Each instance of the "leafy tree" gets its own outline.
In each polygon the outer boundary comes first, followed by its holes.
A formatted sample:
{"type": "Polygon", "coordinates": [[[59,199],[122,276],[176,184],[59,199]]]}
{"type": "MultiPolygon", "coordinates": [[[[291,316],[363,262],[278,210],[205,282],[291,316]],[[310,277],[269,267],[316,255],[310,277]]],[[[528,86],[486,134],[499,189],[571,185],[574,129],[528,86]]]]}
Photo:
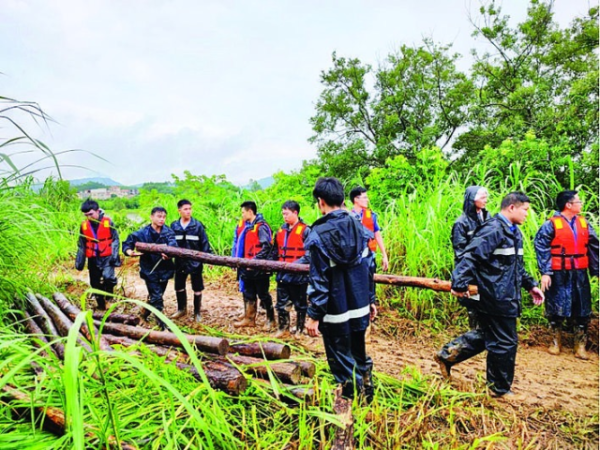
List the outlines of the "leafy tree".
{"type": "Polygon", "coordinates": [[[101,188],[107,188],[108,186],[102,183],[94,181],[89,181],[87,182],[73,187],[78,191],[76,192],[82,192],[86,190],[96,189],[101,188]]]}
{"type": "MultiPolygon", "coordinates": [[[[475,28],[474,36],[486,40],[490,49],[482,54],[472,51],[476,61],[472,69],[473,82],[478,86],[476,98],[471,107],[470,128],[457,139],[453,147],[463,153],[459,162],[464,167],[471,166],[474,158],[486,146],[498,148],[506,138],[521,140],[531,131],[553,149],[547,156],[558,160],[552,171],[566,188],[569,183],[569,170],[563,159],[572,156],[577,166],[589,158],[585,155],[595,148],[597,155],[598,132],[598,101],[599,97],[598,74],[598,8],[592,8],[586,17],[576,18],[569,28],[561,29],[553,19],[552,2],[532,0],[528,9],[527,19],[513,28],[509,23],[509,18],[503,15],[495,0],[480,9],[480,21],[473,21],[475,28]]],[[[597,186],[597,163],[595,171],[578,171],[584,183],[597,186]]]]}
{"type": "Polygon", "coordinates": [[[456,69],[455,63],[459,55],[449,53],[451,46],[440,46],[426,40],[423,45],[417,47],[401,46],[397,53],[390,55],[378,69],[374,70],[370,65],[361,63],[358,59],[346,59],[333,54],[333,67],[321,73],[321,81],[325,88],[317,102],[315,115],[310,120],[314,133],[310,140],[318,146],[319,159],[327,173],[346,178],[356,174],[366,175],[371,168],[384,166],[388,158],[403,154],[411,162],[421,148],[438,145],[443,149],[450,143],[458,128],[464,124],[469,103],[472,96],[472,85],[467,76],[456,69]]]}
{"type": "Polygon", "coordinates": [[[174,190],[173,182],[148,182],[144,183],[140,189],[140,191],[155,191],[159,193],[166,194],[173,194],[174,190]]]}

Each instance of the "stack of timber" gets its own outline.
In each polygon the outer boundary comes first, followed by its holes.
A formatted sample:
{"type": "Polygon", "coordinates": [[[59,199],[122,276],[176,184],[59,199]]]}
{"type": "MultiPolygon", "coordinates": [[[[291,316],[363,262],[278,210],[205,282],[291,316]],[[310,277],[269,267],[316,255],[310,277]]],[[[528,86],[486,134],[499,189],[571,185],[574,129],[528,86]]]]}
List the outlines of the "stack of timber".
{"type": "MultiPolygon", "coordinates": [[[[203,378],[197,367],[191,364],[184,342],[189,343],[201,363],[201,368],[212,387],[233,395],[238,395],[246,390],[248,376],[264,380],[271,380],[273,376],[281,382],[276,392],[284,392],[297,399],[312,400],[315,391],[298,385],[305,384],[314,376],[315,368],[312,362],[290,359],[290,346],[273,342],[241,342],[230,345],[227,339],[207,336],[183,334],[183,340],[173,333],[165,331],[156,331],[137,326],[139,318],[130,315],[94,313],[91,329],[84,323],[78,331],[77,343],[86,352],[100,350],[109,353],[120,347],[136,347],[141,350],[140,346],[162,357],[165,364],[173,364],[179,369],[192,375],[201,382],[203,378]]],[[[71,331],[75,321],[81,310],[60,293],[55,293],[52,300],[40,295],[28,294],[24,323],[27,330],[34,338],[34,345],[46,347],[45,357],[50,351],[63,361],[65,354],[64,339],[71,331]]],[[[36,366],[34,370],[38,373],[43,369],[36,366]]]]}

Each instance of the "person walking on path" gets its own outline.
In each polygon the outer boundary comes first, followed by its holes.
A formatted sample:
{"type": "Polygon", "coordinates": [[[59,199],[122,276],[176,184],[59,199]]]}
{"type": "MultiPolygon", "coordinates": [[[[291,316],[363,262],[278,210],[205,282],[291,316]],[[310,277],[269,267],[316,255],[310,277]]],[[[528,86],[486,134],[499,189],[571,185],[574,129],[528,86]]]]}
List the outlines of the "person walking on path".
{"type": "MultiPolygon", "coordinates": [[[[276,276],[277,286],[277,299],[276,308],[278,315],[278,330],[274,337],[279,338],[289,337],[290,321],[290,311],[293,306],[296,311],[296,333],[301,334],[304,328],[307,306],[307,290],[308,276],[304,274],[297,274],[289,272],[278,272],[276,276]]],[[[281,262],[304,264],[308,263],[304,244],[311,230],[299,216],[300,206],[296,201],[288,200],[282,206],[282,215],[285,222],[274,237],[273,255],[275,259],[281,262]]]]}
{"type": "MultiPolygon", "coordinates": [[[[184,317],[187,312],[187,302],[186,281],[189,275],[191,281],[194,298],[194,321],[198,324],[201,320],[201,313],[202,293],[204,289],[203,274],[203,266],[202,262],[186,258],[175,258],[175,289],[177,301],[177,312],[170,317],[173,319],[178,319],[184,317]]],[[[192,216],[192,205],[189,200],[183,199],[177,203],[180,219],[172,222],[171,227],[175,235],[178,247],[208,253],[213,253],[203,224],[192,216]]]]}
{"type": "MultiPolygon", "coordinates": [[[[162,244],[170,246],[177,246],[174,233],[165,223],[167,213],[165,209],[159,206],[152,209],[150,218],[152,223],[130,234],[123,244],[123,253],[128,256],[140,256],[140,277],[146,282],[149,298],[149,304],[159,311],[163,312],[163,296],[169,281],[174,275],[175,269],[172,259],[165,254],[147,253],[137,253],[134,245],[138,242],[156,244],[162,244]]],[[[144,320],[148,320],[151,313],[148,309],[144,309],[141,315],[144,320]]],[[[159,326],[164,329],[166,325],[158,319],[159,326]]]]}
{"type": "Polygon", "coordinates": [[[591,313],[591,292],[589,275],[598,277],[599,271],[598,257],[599,249],[598,237],[593,227],[581,214],[583,202],[575,190],[567,190],[558,194],[556,201],[557,212],[541,226],[536,235],[534,241],[539,271],[542,275],[541,286],[546,295],[545,315],[549,321],[553,336],[553,342],[549,349],[550,354],[557,355],[561,352],[563,327],[575,328],[575,356],[586,361],[590,356],[586,353],[587,331],[591,313]]]}
{"type": "MultiPolygon", "coordinates": [[[[231,256],[249,259],[270,259],[272,250],[272,232],[262,215],[257,213],[256,203],[252,201],[247,201],[241,204],[241,212],[242,218],[235,230],[231,256]]],[[[272,298],[269,292],[269,285],[271,273],[247,268],[238,268],[237,273],[240,293],[242,292],[244,303],[244,314],[233,325],[238,328],[243,327],[254,327],[257,313],[257,296],[260,300],[262,307],[266,310],[267,318],[267,326],[269,330],[275,327],[275,315],[272,298]]]]}
{"type": "Polygon", "coordinates": [[[319,178],[312,193],[323,216],[312,225],[312,230],[305,243],[309,256],[310,266],[308,295],[309,299],[306,326],[308,334],[314,337],[321,333],[330,369],[336,381],[342,388],[342,397],[353,398],[355,393],[364,396],[368,403],[372,400],[374,392],[372,378],[373,361],[366,353],[365,333],[370,322],[377,315],[377,309],[370,293],[371,263],[366,230],[350,213],[341,208],[344,200],[343,185],[335,178],[319,178]]]}
{"type": "Polygon", "coordinates": [[[86,218],[81,224],[75,266],[76,270],[80,271],[84,269],[87,258],[90,283],[92,288],[105,293],[106,294],[95,293],[94,296],[99,310],[106,310],[106,297],[112,295],[114,288],[117,284],[117,278],[115,274],[115,267],[121,267],[121,260],[119,254],[120,244],[119,235],[111,219],[100,208],[96,201],[88,199],[81,205],[81,210],[86,218]]]}
{"type": "Polygon", "coordinates": [[[500,213],[482,225],[476,232],[464,251],[452,274],[452,294],[458,297],[469,297],[468,284],[477,284],[480,300],[477,305],[479,322],[484,338],[473,342],[470,346],[464,345],[465,340],[459,336],[434,356],[444,378],[450,378],[451,367],[480,353],[487,349],[487,362],[486,377],[491,396],[517,398],[511,389],[513,381],[518,343],[517,320],[521,313],[521,287],[530,292],[536,305],[540,305],[544,299],[544,295],[533,278],[525,271],[523,257],[523,238],[518,226],[525,222],[531,202],[524,193],[513,192],[503,197],[500,213]]]}

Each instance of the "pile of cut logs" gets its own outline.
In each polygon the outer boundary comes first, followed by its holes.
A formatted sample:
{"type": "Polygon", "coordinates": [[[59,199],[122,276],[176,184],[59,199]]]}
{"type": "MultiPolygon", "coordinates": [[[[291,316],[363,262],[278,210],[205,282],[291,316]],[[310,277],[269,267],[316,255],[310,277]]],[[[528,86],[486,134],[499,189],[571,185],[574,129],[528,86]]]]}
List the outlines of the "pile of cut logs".
{"type": "MultiPolygon", "coordinates": [[[[314,394],[313,389],[296,386],[305,383],[315,374],[315,366],[312,362],[290,359],[290,346],[272,342],[238,343],[231,345],[226,339],[208,336],[184,334],[185,339],[191,344],[202,364],[202,368],[212,387],[234,395],[242,393],[247,387],[246,374],[269,381],[270,373],[276,376],[281,383],[279,391],[286,391],[296,398],[310,400],[314,394]]],[[[100,350],[111,352],[117,346],[128,347],[144,344],[148,350],[163,357],[165,362],[193,375],[196,379],[202,380],[196,368],[192,365],[182,343],[175,333],[163,331],[155,331],[137,326],[139,321],[138,317],[124,314],[106,314],[96,312],[93,316],[95,329],[93,334],[97,338],[100,350]],[[102,333],[98,333],[100,326],[102,333]]],[[[25,314],[25,324],[29,333],[35,336],[34,342],[38,347],[53,342],[49,347],[59,359],[64,359],[65,349],[59,338],[67,336],[76,317],[81,311],[61,293],[55,293],[52,300],[40,295],[27,294],[28,310],[25,314]]],[[[80,327],[79,345],[86,351],[91,351],[89,344],[92,338],[92,334],[85,324],[80,327]]]]}

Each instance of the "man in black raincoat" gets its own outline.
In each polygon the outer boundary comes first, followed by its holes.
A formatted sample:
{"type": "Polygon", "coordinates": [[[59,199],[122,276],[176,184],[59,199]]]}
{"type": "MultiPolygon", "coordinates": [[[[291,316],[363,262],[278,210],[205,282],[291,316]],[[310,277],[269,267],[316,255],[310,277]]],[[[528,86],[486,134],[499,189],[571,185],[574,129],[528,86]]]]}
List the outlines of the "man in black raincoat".
{"type": "MultiPolygon", "coordinates": [[[[240,205],[242,218],[236,228],[232,248],[232,256],[248,259],[270,259],[272,250],[272,230],[261,214],[257,213],[257,204],[252,201],[246,201],[240,205]]],[[[261,306],[266,310],[267,320],[267,329],[272,329],[275,325],[275,313],[271,296],[269,292],[270,277],[272,273],[246,268],[238,268],[237,273],[240,293],[242,292],[244,303],[244,314],[233,323],[234,327],[254,327],[257,313],[257,298],[260,298],[261,306]]]]}
{"type": "MultiPolygon", "coordinates": [[[[186,281],[188,276],[190,277],[194,296],[194,319],[198,324],[201,320],[201,313],[202,293],[204,289],[203,276],[203,266],[202,262],[186,258],[175,258],[175,287],[177,302],[177,312],[171,316],[172,320],[186,316],[187,302],[186,281]]],[[[183,199],[177,203],[180,219],[172,222],[171,227],[175,235],[178,247],[208,253],[213,253],[203,224],[192,216],[192,205],[189,200],[183,199]]]]}
{"type": "MultiPolygon", "coordinates": [[[[172,259],[164,254],[159,255],[155,253],[144,253],[140,254],[135,251],[135,244],[139,242],[155,244],[164,244],[170,246],[178,246],[172,229],[164,225],[167,213],[165,209],[161,207],[154,207],[151,212],[151,223],[137,231],[130,234],[123,244],[122,248],[125,255],[130,256],[140,256],[140,277],[145,281],[149,296],[149,304],[161,312],[163,311],[163,296],[169,280],[174,274],[174,265],[172,259]]],[[[151,313],[145,308],[142,313],[142,319],[147,320],[151,313]]],[[[159,327],[164,328],[163,322],[159,320],[159,327]]]]}
{"type": "MultiPolygon", "coordinates": [[[[121,267],[121,260],[119,254],[120,246],[119,235],[112,221],[100,208],[96,201],[88,199],[82,203],[81,210],[86,219],[81,225],[75,264],[76,270],[83,271],[87,258],[90,282],[92,288],[104,292],[108,295],[112,294],[114,288],[117,284],[117,278],[115,274],[115,267],[121,267]]],[[[102,310],[106,309],[106,295],[96,293],[94,296],[96,300],[98,309],[102,310]]]]}
{"type": "MultiPolygon", "coordinates": [[[[438,360],[444,377],[450,377],[450,367],[487,350],[487,366],[486,377],[491,394],[498,397],[507,395],[514,398],[511,388],[513,380],[518,342],[517,327],[517,319],[521,313],[521,288],[528,290],[534,298],[534,302],[537,306],[543,302],[543,294],[532,277],[525,271],[523,259],[523,244],[522,235],[517,225],[522,224],[527,217],[530,201],[524,193],[514,192],[504,197],[501,204],[501,212],[485,223],[479,228],[466,248],[452,275],[452,294],[458,297],[469,297],[468,284],[477,284],[480,301],[476,304],[480,325],[484,335],[483,342],[476,341],[474,346],[458,344],[449,346],[452,350],[446,358],[438,360]]],[[[454,341],[460,341],[462,337],[458,337],[454,341]]]]}
{"type": "Polygon", "coordinates": [[[309,285],[308,293],[309,299],[306,328],[309,335],[315,337],[321,332],[329,366],[336,381],[342,385],[342,395],[348,398],[353,398],[355,391],[371,402],[373,395],[373,387],[371,374],[373,362],[366,352],[365,332],[370,322],[378,313],[370,292],[370,276],[371,255],[368,245],[369,237],[361,223],[340,207],[345,199],[342,184],[336,178],[322,178],[317,181],[313,193],[323,216],[312,225],[312,230],[305,244],[310,260],[309,285]]]}
{"type": "Polygon", "coordinates": [[[569,326],[575,326],[575,356],[580,359],[590,359],[585,350],[587,339],[587,332],[591,311],[591,290],[588,274],[597,277],[599,272],[598,258],[599,246],[598,238],[594,229],[584,217],[580,215],[582,208],[582,202],[576,190],[567,190],[558,194],[556,201],[557,210],[554,215],[541,226],[536,235],[534,241],[539,271],[542,275],[541,286],[546,294],[545,313],[553,332],[553,342],[548,352],[556,356],[561,350],[562,330],[566,320],[569,326]]]}

